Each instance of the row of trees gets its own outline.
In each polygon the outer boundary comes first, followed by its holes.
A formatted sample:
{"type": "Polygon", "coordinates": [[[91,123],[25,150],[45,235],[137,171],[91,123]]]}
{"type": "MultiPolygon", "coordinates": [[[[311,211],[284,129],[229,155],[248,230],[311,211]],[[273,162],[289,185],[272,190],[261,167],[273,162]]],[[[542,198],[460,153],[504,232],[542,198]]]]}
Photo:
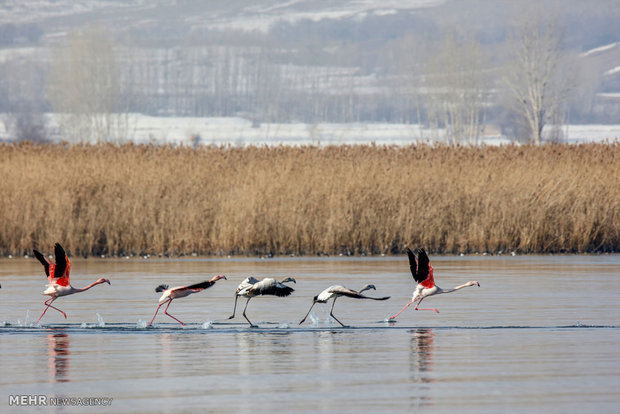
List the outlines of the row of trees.
{"type": "Polygon", "coordinates": [[[561,36],[557,23],[546,21],[539,16],[515,28],[511,35],[507,57],[490,57],[475,38],[448,31],[442,39],[423,43],[416,37],[405,37],[391,45],[392,63],[389,70],[365,73],[358,67],[350,65],[336,67],[304,65],[287,62],[283,51],[261,45],[231,48],[218,45],[153,48],[119,47],[104,29],[91,28],[71,34],[63,44],[51,49],[49,59],[31,79],[45,79],[45,85],[15,87],[17,78],[23,78],[20,67],[11,69],[21,73],[3,84],[8,102],[4,111],[14,113],[13,124],[21,137],[41,135],[41,118],[31,114],[51,111],[59,115],[59,129],[63,138],[72,141],[116,142],[131,138],[133,112],[181,116],[247,116],[257,123],[297,121],[312,123],[328,121],[339,122],[381,121],[418,124],[431,132],[431,139],[443,139],[451,143],[478,141],[491,108],[502,107],[515,126],[535,143],[541,143],[545,123],[561,124],[569,94],[574,84],[562,72],[561,36]]]}

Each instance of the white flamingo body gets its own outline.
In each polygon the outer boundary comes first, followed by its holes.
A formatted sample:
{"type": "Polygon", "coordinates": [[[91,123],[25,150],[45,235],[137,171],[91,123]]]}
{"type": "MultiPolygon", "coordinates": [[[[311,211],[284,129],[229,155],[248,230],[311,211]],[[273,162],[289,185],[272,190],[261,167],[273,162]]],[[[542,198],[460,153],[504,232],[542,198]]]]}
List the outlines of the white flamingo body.
{"type": "MultiPolygon", "coordinates": [[[[343,296],[353,297],[357,298],[361,298],[361,292],[371,289],[377,289],[372,285],[367,285],[358,292],[340,285],[332,285],[321,292],[317,297],[316,302],[321,303],[325,303],[329,300],[333,298],[337,298],[343,296]]],[[[368,296],[363,298],[369,298],[368,296]]]]}
{"type": "Polygon", "coordinates": [[[434,286],[430,288],[427,288],[419,284],[418,284],[414,290],[412,297],[412,301],[416,301],[431,296],[438,294],[443,293],[443,290],[437,286],[434,286]]]}
{"type": "Polygon", "coordinates": [[[66,296],[78,292],[78,289],[75,289],[72,285],[67,286],[63,286],[52,282],[43,293],[43,295],[53,297],[57,297],[66,296]]]}
{"type": "Polygon", "coordinates": [[[389,318],[390,321],[394,320],[401,313],[412,304],[415,304],[414,310],[431,310],[440,313],[436,308],[418,308],[423,299],[435,295],[453,292],[469,286],[481,286],[477,281],[470,281],[464,284],[451,289],[442,289],[435,284],[433,274],[433,269],[430,263],[428,256],[423,248],[416,249],[415,254],[407,247],[408,258],[409,256],[410,269],[414,279],[417,283],[412,296],[412,300],[396,314],[389,318]]]}
{"type": "Polygon", "coordinates": [[[237,301],[239,296],[247,298],[246,304],[243,311],[243,317],[247,320],[251,327],[257,327],[248,318],[246,314],[246,310],[250,300],[254,297],[260,296],[271,295],[281,297],[288,296],[295,290],[289,286],[285,285],[285,283],[290,282],[296,283],[295,279],[291,277],[288,277],[279,282],[273,278],[265,278],[259,281],[259,280],[253,277],[248,277],[239,285],[235,293],[235,299],[233,313],[229,318],[230,319],[234,318],[236,310],[237,301]]]}
{"type": "Polygon", "coordinates": [[[163,293],[159,300],[159,303],[163,302],[169,299],[171,300],[174,299],[182,298],[201,291],[203,289],[189,289],[184,286],[176,286],[178,287],[169,288],[163,291],[163,293]]]}
{"type": "Polygon", "coordinates": [[[96,285],[104,283],[110,284],[109,279],[101,278],[91,284],[83,288],[75,288],[70,285],[70,271],[71,263],[60,243],[55,243],[55,253],[56,263],[51,263],[42,253],[35,249],[33,253],[43,266],[49,281],[48,287],[44,290],[43,295],[51,297],[43,303],[47,306],[37,321],[37,324],[45,314],[50,307],[62,313],[65,319],[67,318],[66,313],[51,305],[58,297],[65,296],[86,291],[96,285]]]}
{"type": "Polygon", "coordinates": [[[166,285],[159,285],[155,290],[155,292],[162,292],[162,295],[159,300],[159,304],[153,317],[148,326],[151,326],[160,308],[165,304],[167,304],[163,314],[165,314],[178,322],[185,327],[186,324],[167,312],[167,310],[171,303],[175,299],[182,298],[206,289],[214,285],[217,280],[226,279],[226,276],[222,275],[216,275],[211,280],[187,286],[179,286],[170,288],[166,285]]]}
{"type": "Polygon", "coordinates": [[[317,303],[325,303],[333,298],[333,303],[330,312],[330,316],[344,327],[346,326],[333,315],[333,309],[337,298],[344,296],[352,298],[360,299],[383,300],[388,300],[390,296],[377,298],[366,296],[361,294],[363,291],[371,289],[376,290],[375,286],[371,284],[368,284],[358,291],[352,290],[340,285],[333,285],[324,290],[313,298],[313,302],[309,310],[304,318],[298,324],[302,324],[306,319],[313,307],[317,303]]]}

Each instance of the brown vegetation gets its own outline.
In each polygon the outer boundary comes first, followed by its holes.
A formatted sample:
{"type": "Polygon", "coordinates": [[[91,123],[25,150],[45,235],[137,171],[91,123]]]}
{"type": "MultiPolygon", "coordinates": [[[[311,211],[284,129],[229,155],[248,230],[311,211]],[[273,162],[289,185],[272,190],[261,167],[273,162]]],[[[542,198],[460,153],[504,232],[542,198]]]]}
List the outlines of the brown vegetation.
{"type": "Polygon", "coordinates": [[[605,144],[487,147],[483,148],[434,146],[387,147],[364,146],[347,147],[207,148],[200,149],[127,145],[76,146],[16,144],[0,146],[0,254],[20,254],[36,248],[48,250],[57,240],[75,254],[219,254],[397,253],[407,246],[424,246],[432,252],[490,252],[514,250],[522,252],[583,252],[620,251],[620,144],[605,144]]]}

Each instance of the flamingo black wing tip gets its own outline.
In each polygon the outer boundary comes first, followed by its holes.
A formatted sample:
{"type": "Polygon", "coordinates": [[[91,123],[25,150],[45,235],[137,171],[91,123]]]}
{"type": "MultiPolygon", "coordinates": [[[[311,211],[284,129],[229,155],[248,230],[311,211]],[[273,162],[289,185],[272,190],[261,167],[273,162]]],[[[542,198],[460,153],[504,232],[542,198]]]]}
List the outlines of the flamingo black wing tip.
{"type": "Polygon", "coordinates": [[[64,257],[66,254],[64,248],[59,244],[61,243],[56,242],[54,246],[55,251],[55,255],[58,257],[56,258],[60,257],[64,258],[64,257]]]}
{"type": "Polygon", "coordinates": [[[157,286],[155,290],[155,292],[162,292],[168,289],[169,287],[169,285],[162,284],[158,286],[157,286]]]}
{"type": "Polygon", "coordinates": [[[38,250],[34,249],[33,250],[34,255],[43,266],[45,271],[46,276],[49,277],[49,268],[50,264],[46,257],[40,252],[38,250]]]}
{"type": "Polygon", "coordinates": [[[188,289],[204,289],[208,288],[214,284],[216,283],[214,282],[208,281],[204,281],[199,283],[198,283],[188,286],[185,287],[188,289]]]}
{"type": "Polygon", "coordinates": [[[276,296],[283,297],[291,295],[291,294],[296,290],[292,288],[287,286],[284,288],[276,289],[275,294],[276,296]]]}

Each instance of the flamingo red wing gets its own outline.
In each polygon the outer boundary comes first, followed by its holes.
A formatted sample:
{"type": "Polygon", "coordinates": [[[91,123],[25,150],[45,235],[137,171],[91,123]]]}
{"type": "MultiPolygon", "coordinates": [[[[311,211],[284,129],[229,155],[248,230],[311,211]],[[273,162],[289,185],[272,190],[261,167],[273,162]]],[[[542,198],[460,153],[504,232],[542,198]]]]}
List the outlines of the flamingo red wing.
{"type": "Polygon", "coordinates": [[[414,254],[408,247],[407,251],[409,259],[411,272],[416,282],[426,288],[430,288],[434,287],[433,270],[428,257],[424,249],[419,247],[414,254]]]}
{"type": "Polygon", "coordinates": [[[49,275],[50,282],[53,282],[61,286],[69,286],[70,283],[69,278],[70,268],[71,264],[69,259],[61,245],[57,242],[55,245],[55,250],[56,264],[50,264],[49,275]]]}

